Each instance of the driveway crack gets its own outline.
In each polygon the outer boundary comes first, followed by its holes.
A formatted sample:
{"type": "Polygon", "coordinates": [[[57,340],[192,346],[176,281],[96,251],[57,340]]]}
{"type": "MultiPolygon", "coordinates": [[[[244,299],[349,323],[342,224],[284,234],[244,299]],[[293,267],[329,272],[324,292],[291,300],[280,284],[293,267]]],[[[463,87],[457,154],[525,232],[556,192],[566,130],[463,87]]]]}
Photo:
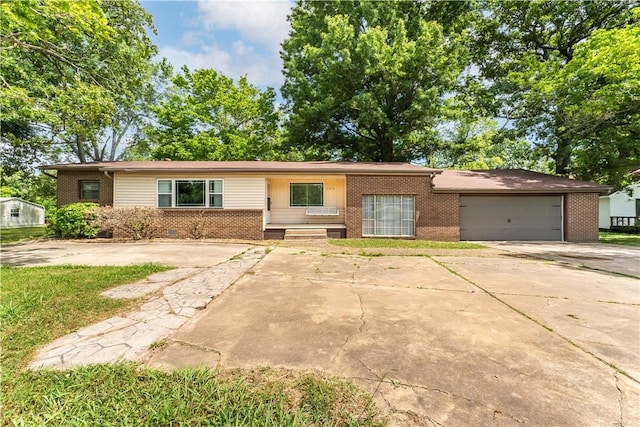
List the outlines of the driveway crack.
{"type": "Polygon", "coordinates": [[[620,427],[624,427],[624,419],[623,408],[624,394],[619,385],[619,380],[618,375],[614,372],[615,384],[616,388],[618,392],[619,398],[618,396],[619,414],[619,422],[617,423],[620,427]]]}
{"type": "Polygon", "coordinates": [[[346,346],[349,342],[352,337],[357,334],[362,333],[366,325],[364,318],[365,314],[362,297],[361,297],[360,293],[355,293],[358,297],[360,310],[361,311],[359,319],[360,321],[360,325],[358,328],[357,332],[354,332],[347,335],[342,345],[336,354],[333,356],[332,361],[342,352],[346,352],[346,346]]]}

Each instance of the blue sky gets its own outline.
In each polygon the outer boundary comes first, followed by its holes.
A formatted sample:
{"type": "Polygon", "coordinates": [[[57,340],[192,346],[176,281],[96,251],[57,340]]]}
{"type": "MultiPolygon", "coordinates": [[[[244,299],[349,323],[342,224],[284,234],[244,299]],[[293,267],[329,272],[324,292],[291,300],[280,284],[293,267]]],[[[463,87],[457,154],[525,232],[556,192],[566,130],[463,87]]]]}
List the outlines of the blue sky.
{"type": "Polygon", "coordinates": [[[279,55],[280,44],[287,37],[290,26],[286,20],[294,1],[284,0],[255,0],[251,1],[215,0],[171,1],[161,1],[142,1],[142,5],[153,17],[158,34],[151,38],[159,49],[159,56],[167,58],[174,66],[176,70],[185,64],[191,69],[212,68],[236,80],[243,75],[247,75],[249,82],[261,88],[272,87],[278,91],[283,82],[281,61],[279,55]]]}

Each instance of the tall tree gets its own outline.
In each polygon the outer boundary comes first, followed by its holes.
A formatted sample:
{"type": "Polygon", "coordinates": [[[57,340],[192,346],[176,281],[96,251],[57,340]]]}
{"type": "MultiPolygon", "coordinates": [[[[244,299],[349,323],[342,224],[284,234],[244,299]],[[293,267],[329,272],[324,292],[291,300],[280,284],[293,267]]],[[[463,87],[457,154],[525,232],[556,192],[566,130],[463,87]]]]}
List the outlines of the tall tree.
{"type": "Polygon", "coordinates": [[[147,29],[153,29],[151,18],[136,0],[26,0],[1,3],[0,26],[0,67],[1,73],[0,119],[4,123],[28,124],[29,133],[3,133],[2,145],[9,148],[36,142],[40,144],[39,149],[51,148],[46,153],[40,152],[39,157],[52,152],[57,146],[62,154],[74,155],[78,161],[101,160],[108,156],[104,146],[100,148],[99,135],[112,126],[120,127],[117,121],[119,109],[130,109],[148,81],[151,70],[150,60],[157,50],[147,36],[147,29]],[[29,134],[33,137],[25,141],[19,137],[29,134]]]}
{"type": "Polygon", "coordinates": [[[184,66],[182,72],[174,77],[165,99],[152,108],[155,118],[155,123],[148,125],[146,131],[150,153],[155,158],[169,158],[175,160],[237,160],[272,159],[278,156],[280,114],[275,105],[275,91],[270,88],[262,91],[248,83],[246,77],[242,77],[236,84],[229,78],[211,69],[203,69],[192,72],[184,66]]]}
{"type": "MultiPolygon", "coordinates": [[[[635,1],[618,0],[612,1],[511,1],[485,0],[481,5],[483,12],[482,17],[475,29],[476,39],[473,54],[481,79],[475,82],[476,95],[481,95],[490,114],[513,122],[515,128],[544,150],[555,163],[555,173],[563,175],[583,169],[575,151],[578,143],[573,132],[567,132],[566,120],[579,106],[579,97],[573,96],[573,105],[561,96],[565,88],[576,87],[577,58],[578,52],[584,51],[590,38],[600,30],[621,29],[639,18],[633,11],[639,3],[635,1]]],[[[624,144],[626,132],[621,132],[617,137],[610,133],[608,141],[598,137],[601,144],[611,145],[624,144]]],[[[593,87],[607,84],[605,80],[592,79],[590,83],[593,87]]],[[[597,176],[582,175],[587,178],[593,178],[597,176]]]]}
{"type": "Polygon", "coordinates": [[[292,28],[289,38],[283,43],[282,58],[284,62],[285,83],[282,89],[290,115],[287,125],[287,137],[289,145],[302,148],[317,158],[337,158],[367,161],[405,161],[427,158],[433,149],[431,142],[435,125],[441,120],[444,99],[455,86],[458,77],[466,62],[465,49],[458,31],[463,26],[459,20],[469,9],[468,3],[457,3],[389,1],[382,2],[358,1],[323,2],[299,0],[289,18],[292,28]],[[434,22],[432,18],[440,18],[442,23],[434,22]]]}

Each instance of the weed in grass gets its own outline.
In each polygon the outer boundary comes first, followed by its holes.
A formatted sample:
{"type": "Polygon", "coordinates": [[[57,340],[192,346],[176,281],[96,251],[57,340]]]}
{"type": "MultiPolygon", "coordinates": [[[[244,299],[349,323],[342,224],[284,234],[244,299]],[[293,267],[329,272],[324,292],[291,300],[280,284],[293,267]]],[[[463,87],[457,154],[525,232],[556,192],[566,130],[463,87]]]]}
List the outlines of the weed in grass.
{"type": "Polygon", "coordinates": [[[363,238],[361,239],[329,239],[329,243],[336,246],[367,249],[372,248],[410,249],[480,249],[485,247],[479,244],[466,242],[444,242],[438,241],[416,240],[388,239],[363,238]]]}
{"type": "Polygon", "coordinates": [[[360,256],[367,257],[379,257],[384,256],[384,254],[380,252],[368,252],[363,249],[361,249],[359,253],[360,256]]]}
{"type": "Polygon", "coordinates": [[[167,340],[165,337],[164,339],[160,339],[162,340],[152,342],[149,347],[152,350],[154,350],[162,348],[166,346],[168,341],[167,340]]]}

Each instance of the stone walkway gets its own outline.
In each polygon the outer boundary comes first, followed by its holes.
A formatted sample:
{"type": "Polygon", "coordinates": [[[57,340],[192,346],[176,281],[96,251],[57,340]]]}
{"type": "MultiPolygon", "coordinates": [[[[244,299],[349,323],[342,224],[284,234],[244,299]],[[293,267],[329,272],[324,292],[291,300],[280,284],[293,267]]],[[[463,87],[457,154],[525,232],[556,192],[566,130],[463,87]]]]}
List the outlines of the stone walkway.
{"type": "Polygon", "coordinates": [[[176,330],[263,258],[266,253],[266,247],[255,247],[238,256],[211,268],[181,268],[155,274],[141,281],[108,290],[102,294],[113,298],[136,299],[152,293],[160,294],[145,302],[138,310],[91,325],[54,341],[40,350],[31,367],[36,368],[64,369],[79,365],[116,362],[122,360],[138,360],[144,355],[153,343],[163,339],[176,330]]]}

